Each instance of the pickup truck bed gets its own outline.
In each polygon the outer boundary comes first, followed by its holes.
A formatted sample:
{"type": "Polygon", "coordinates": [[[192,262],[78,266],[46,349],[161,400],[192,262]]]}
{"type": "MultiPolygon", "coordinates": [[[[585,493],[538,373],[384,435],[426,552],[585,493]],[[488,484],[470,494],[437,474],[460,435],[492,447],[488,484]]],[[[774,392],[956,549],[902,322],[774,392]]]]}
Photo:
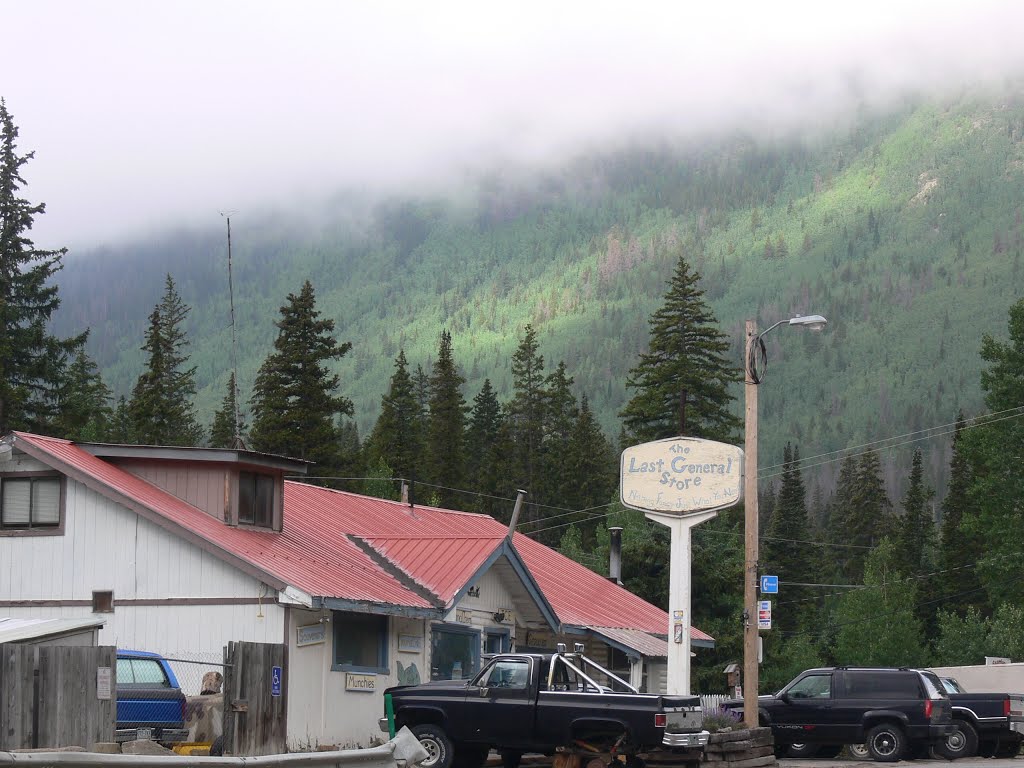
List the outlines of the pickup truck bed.
{"type": "Polygon", "coordinates": [[[708,734],[702,728],[702,712],[699,697],[642,694],[579,653],[503,654],[493,657],[473,679],[437,682],[389,688],[385,692],[387,718],[381,720],[381,729],[391,731],[408,725],[431,755],[423,768],[480,768],[491,748],[499,749],[508,768],[516,766],[523,752],[553,753],[557,751],[621,755],[636,765],[636,755],[656,749],[698,749],[707,744],[708,734]]]}
{"type": "Polygon", "coordinates": [[[940,756],[950,759],[973,756],[977,754],[999,757],[1009,757],[1017,754],[1024,739],[1024,694],[966,692],[954,678],[942,677],[941,681],[951,702],[953,722],[956,730],[935,750],[940,756]]]}

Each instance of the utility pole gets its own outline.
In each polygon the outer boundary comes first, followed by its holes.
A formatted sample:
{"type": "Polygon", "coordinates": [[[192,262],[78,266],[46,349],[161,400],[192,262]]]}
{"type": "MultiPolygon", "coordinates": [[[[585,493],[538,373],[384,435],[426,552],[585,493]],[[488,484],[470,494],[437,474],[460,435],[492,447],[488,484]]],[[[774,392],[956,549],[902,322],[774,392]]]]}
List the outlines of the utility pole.
{"type": "Polygon", "coordinates": [[[758,437],[758,390],[755,373],[751,368],[757,337],[755,321],[746,320],[745,387],[745,433],[744,456],[745,465],[744,486],[745,530],[743,637],[743,671],[742,678],[745,726],[752,729],[758,727],[758,698],[759,674],[757,654],[758,634],[758,619],[756,586],[757,575],[759,515],[757,485],[758,461],[757,445],[758,437]]]}

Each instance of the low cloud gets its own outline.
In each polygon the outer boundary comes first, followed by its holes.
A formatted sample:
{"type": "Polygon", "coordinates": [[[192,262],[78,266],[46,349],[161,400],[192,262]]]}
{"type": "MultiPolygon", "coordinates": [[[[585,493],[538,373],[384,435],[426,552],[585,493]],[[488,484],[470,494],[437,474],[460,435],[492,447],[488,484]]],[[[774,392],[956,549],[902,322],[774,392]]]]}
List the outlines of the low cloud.
{"type": "Polygon", "coordinates": [[[1016,2],[911,1],[734,3],[524,3],[499,7],[486,3],[193,1],[158,4],[118,1],[36,0],[6,6],[0,92],[21,131],[19,148],[37,155],[23,170],[29,199],[49,206],[33,233],[39,246],[83,248],[185,223],[219,225],[218,211],[296,204],[347,186],[376,191],[449,188],[476,170],[556,164],[574,154],[650,138],[689,140],[742,128],[757,135],[831,124],[853,106],[880,106],[909,92],[1001,81],[1024,68],[1019,32],[1024,26],[1024,6],[1016,2]]]}

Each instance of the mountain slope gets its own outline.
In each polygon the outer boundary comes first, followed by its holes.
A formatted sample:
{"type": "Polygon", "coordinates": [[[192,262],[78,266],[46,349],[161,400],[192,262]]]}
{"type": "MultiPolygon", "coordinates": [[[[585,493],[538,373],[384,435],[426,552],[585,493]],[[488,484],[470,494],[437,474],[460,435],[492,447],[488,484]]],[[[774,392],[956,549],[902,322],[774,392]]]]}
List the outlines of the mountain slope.
{"type": "MultiPolygon", "coordinates": [[[[761,328],[793,314],[820,312],[831,322],[821,335],[780,328],[768,337],[769,372],[760,390],[762,467],[780,462],[784,441],[798,442],[805,458],[953,421],[960,406],[970,414],[980,408],[978,351],[983,333],[1003,335],[1007,308],[1022,293],[1020,192],[1024,189],[1024,91],[1016,84],[997,94],[967,94],[903,106],[888,115],[863,115],[843,133],[763,143],[736,136],[697,148],[645,147],[575,160],[557,174],[512,180],[490,177],[454,200],[395,199],[370,207],[353,197],[337,197],[312,216],[237,216],[231,224],[240,385],[244,398],[274,339],[277,310],[308,276],[316,287],[319,309],[336,320],[340,340],[353,342],[353,352],[339,364],[344,393],[353,399],[362,435],[372,426],[399,347],[414,365],[430,366],[442,327],[450,329],[470,400],[487,376],[504,396],[512,383],[508,363],[526,322],[535,324],[549,370],[562,358],[611,435],[617,432],[626,374],[646,342],[646,324],[681,253],[702,275],[707,295],[740,360],[744,319],[755,316],[761,328]]],[[[189,328],[203,414],[212,414],[224,393],[231,358],[225,238],[220,226],[205,233],[175,233],[127,246],[68,256],[61,278],[61,330],[93,328],[90,348],[116,392],[127,393],[141,369],[141,327],[170,271],[193,312],[189,328]]],[[[933,483],[940,483],[947,458],[944,440],[925,443],[933,483]]],[[[892,488],[909,459],[909,447],[885,453],[892,488]]],[[[829,486],[835,465],[825,463],[818,480],[829,486]]]]}

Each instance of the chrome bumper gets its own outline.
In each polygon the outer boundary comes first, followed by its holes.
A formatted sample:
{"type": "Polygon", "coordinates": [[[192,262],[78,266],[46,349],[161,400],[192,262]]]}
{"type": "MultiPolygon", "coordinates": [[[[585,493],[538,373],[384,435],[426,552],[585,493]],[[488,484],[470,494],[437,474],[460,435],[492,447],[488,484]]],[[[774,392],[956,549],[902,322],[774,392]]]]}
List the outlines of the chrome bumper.
{"type": "Polygon", "coordinates": [[[707,730],[703,730],[695,733],[675,733],[665,732],[662,744],[669,747],[705,747],[708,743],[710,734],[707,730]]]}

